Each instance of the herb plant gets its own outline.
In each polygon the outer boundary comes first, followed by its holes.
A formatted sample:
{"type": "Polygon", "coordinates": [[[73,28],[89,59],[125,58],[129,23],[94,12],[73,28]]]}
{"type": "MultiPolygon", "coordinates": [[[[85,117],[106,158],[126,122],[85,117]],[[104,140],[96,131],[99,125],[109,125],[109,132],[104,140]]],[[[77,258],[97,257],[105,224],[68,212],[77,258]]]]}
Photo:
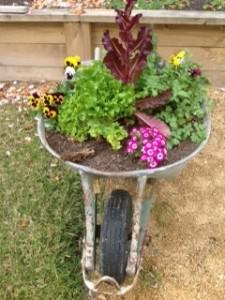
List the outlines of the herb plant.
{"type": "Polygon", "coordinates": [[[180,53],[172,57],[169,64],[160,61],[160,58],[155,54],[148,57],[148,61],[145,69],[136,86],[137,97],[156,96],[162,94],[163,91],[170,90],[171,94],[169,102],[161,108],[152,109],[150,112],[163,121],[168,125],[171,131],[171,135],[168,141],[169,147],[171,149],[175,146],[188,139],[195,143],[199,143],[205,139],[205,132],[204,119],[205,113],[203,107],[203,100],[207,99],[207,88],[208,82],[202,75],[198,65],[192,63],[189,56],[185,51],[181,51],[180,53]]]}
{"type": "Polygon", "coordinates": [[[134,112],[135,107],[134,106],[135,99],[133,86],[125,85],[120,81],[116,80],[101,62],[94,62],[93,64],[80,71],[75,81],[75,85],[76,87],[72,95],[67,97],[60,110],[58,121],[59,130],[68,135],[81,142],[86,140],[89,136],[95,138],[103,137],[110,143],[113,149],[119,149],[121,146],[121,141],[128,136],[126,129],[117,121],[122,118],[131,116],[134,112]]]}

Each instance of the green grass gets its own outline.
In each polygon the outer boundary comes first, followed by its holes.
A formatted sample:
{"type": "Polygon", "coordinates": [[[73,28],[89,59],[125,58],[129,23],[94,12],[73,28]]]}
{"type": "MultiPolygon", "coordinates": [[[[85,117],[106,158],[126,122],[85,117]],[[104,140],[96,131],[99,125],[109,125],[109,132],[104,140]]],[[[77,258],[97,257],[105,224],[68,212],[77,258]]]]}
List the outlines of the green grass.
{"type": "MultiPolygon", "coordinates": [[[[189,0],[137,0],[136,8],[139,9],[181,9],[189,6],[190,2],[189,0]]],[[[116,8],[116,9],[124,7],[124,3],[123,0],[106,0],[106,6],[110,8],[116,8]]]]}
{"type": "MultiPolygon", "coordinates": [[[[137,0],[136,8],[139,9],[183,9],[187,8],[191,5],[191,1],[189,0],[137,0]]],[[[224,10],[225,8],[225,0],[205,0],[202,6],[202,10],[224,10]]],[[[116,8],[116,9],[125,7],[124,6],[124,4],[123,0],[106,0],[106,7],[111,8],[116,8]]]]}
{"type": "Polygon", "coordinates": [[[204,5],[204,9],[209,10],[224,10],[225,8],[225,0],[210,0],[212,1],[208,1],[206,5],[204,5]]]}
{"type": "Polygon", "coordinates": [[[82,194],[78,177],[71,171],[66,169],[63,164],[55,160],[41,147],[38,139],[35,135],[35,122],[23,111],[19,113],[14,104],[0,107],[0,204],[0,300],[75,300],[85,299],[80,264],[80,254],[79,240],[82,234],[83,226],[82,194]]]}
{"type": "Polygon", "coordinates": [[[161,285],[162,281],[162,278],[160,273],[154,265],[153,262],[145,262],[145,267],[141,271],[139,281],[140,285],[145,289],[153,288],[158,286],[161,285]]]}

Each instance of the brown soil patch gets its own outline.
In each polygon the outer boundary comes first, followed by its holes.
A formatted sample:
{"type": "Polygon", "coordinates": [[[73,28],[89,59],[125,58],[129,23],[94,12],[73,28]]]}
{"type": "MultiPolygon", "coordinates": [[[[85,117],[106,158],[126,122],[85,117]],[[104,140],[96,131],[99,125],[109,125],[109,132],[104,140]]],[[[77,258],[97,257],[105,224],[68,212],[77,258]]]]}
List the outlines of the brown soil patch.
{"type": "Polygon", "coordinates": [[[225,105],[225,91],[214,91],[212,95],[215,100],[215,107],[212,114],[212,122],[213,128],[210,140],[203,152],[189,164],[180,176],[176,180],[158,182],[158,195],[149,226],[149,232],[151,236],[151,245],[145,249],[145,253],[143,265],[144,269],[137,285],[131,293],[124,298],[128,300],[225,300],[225,294],[225,105]]]}
{"type": "MultiPolygon", "coordinates": [[[[114,172],[123,171],[127,171],[141,169],[145,169],[146,165],[141,163],[138,159],[135,159],[133,155],[127,155],[125,151],[125,147],[119,151],[113,151],[110,146],[110,145],[102,141],[91,140],[83,143],[77,143],[66,137],[57,133],[49,132],[47,135],[47,140],[49,144],[61,157],[64,160],[70,161],[94,168],[98,170],[105,171],[110,171],[114,172]],[[85,155],[86,153],[90,153],[90,155],[85,155]]],[[[195,148],[196,150],[197,145],[187,141],[181,144],[176,148],[172,151],[170,151],[168,157],[168,161],[164,164],[169,164],[183,158],[191,153],[195,148]]]]}

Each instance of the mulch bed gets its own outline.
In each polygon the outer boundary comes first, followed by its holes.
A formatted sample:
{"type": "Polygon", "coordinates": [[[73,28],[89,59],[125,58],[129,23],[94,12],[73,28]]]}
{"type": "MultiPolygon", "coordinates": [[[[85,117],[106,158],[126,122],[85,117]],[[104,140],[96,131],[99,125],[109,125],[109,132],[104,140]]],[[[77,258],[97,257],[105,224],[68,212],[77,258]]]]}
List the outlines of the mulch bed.
{"type": "MultiPolygon", "coordinates": [[[[89,0],[79,1],[79,0],[76,2],[75,0],[74,3],[80,6],[81,5],[85,8],[99,8],[102,6],[104,6],[104,1],[89,0]]],[[[190,0],[190,4],[189,7],[186,7],[182,9],[184,10],[203,10],[204,5],[209,4],[210,1],[208,0],[190,0]]],[[[0,5],[32,5],[33,1],[34,0],[0,0],[0,5]]],[[[49,4],[49,8],[51,6],[50,2],[49,4]]]]}
{"type": "MultiPolygon", "coordinates": [[[[49,132],[47,134],[47,140],[50,146],[60,155],[63,160],[70,161],[94,168],[95,169],[103,171],[119,172],[120,171],[128,171],[140,169],[146,169],[146,165],[145,165],[136,159],[132,156],[126,155],[124,149],[117,151],[113,151],[110,146],[105,142],[101,140],[98,141],[94,140],[90,140],[83,143],[75,142],[63,135],[57,133],[49,132]]],[[[197,145],[189,141],[185,141],[176,148],[169,152],[168,160],[164,165],[170,164],[185,157],[196,149],[197,145]]]]}

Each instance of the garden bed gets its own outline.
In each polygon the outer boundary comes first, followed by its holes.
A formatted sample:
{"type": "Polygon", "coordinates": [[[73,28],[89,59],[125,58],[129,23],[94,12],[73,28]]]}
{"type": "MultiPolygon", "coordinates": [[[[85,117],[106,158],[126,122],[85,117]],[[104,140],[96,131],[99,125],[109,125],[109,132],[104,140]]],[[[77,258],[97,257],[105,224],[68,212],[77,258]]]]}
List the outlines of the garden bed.
{"type": "MultiPolygon", "coordinates": [[[[115,14],[113,10],[97,9],[88,9],[82,16],[75,15],[67,9],[62,10],[34,10],[30,15],[8,14],[0,14],[0,80],[40,80],[44,79],[48,80],[61,80],[63,77],[63,60],[66,55],[79,55],[84,59],[89,59],[93,57],[94,49],[97,46],[102,47],[101,42],[102,34],[104,30],[109,29],[115,33],[116,30],[113,24],[115,14]]],[[[167,59],[175,52],[183,48],[190,50],[194,60],[199,62],[203,67],[205,74],[215,86],[225,86],[225,12],[163,11],[143,11],[143,16],[142,23],[146,24],[153,25],[157,36],[159,51],[163,58],[167,59]]]]}
{"type": "MultiPolygon", "coordinates": [[[[84,165],[98,170],[111,172],[128,171],[142,169],[146,169],[145,164],[140,162],[141,161],[133,156],[126,155],[125,146],[120,150],[118,151],[113,151],[110,145],[103,141],[99,140],[90,140],[86,142],[82,143],[74,142],[70,139],[63,135],[56,133],[49,132],[47,136],[47,140],[51,148],[52,148],[60,155],[61,159],[66,161],[70,161],[84,165]]],[[[164,165],[167,165],[177,161],[191,154],[198,146],[190,141],[185,141],[171,151],[170,151],[168,155],[168,159],[164,165]]]]}

